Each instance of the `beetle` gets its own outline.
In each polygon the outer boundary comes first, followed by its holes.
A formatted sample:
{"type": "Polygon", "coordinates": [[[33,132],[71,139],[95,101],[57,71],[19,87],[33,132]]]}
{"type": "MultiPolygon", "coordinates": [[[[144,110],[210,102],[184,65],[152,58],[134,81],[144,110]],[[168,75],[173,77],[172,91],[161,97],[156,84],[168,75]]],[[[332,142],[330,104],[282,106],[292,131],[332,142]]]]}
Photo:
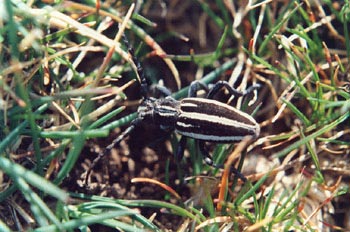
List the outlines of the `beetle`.
{"type": "MultiPolygon", "coordinates": [[[[143,100],[137,110],[137,116],[130,124],[130,126],[108,145],[104,150],[99,153],[92,163],[86,175],[85,184],[91,171],[97,163],[102,157],[131,133],[138,126],[143,123],[150,123],[154,125],[158,125],[160,129],[168,131],[174,131],[182,136],[179,143],[179,147],[176,155],[177,161],[182,158],[187,137],[195,139],[199,141],[199,147],[204,157],[205,162],[210,165],[216,167],[221,167],[213,162],[211,156],[205,148],[205,142],[228,143],[240,141],[247,136],[258,138],[260,131],[260,127],[253,117],[248,114],[222,102],[213,99],[216,93],[224,87],[234,96],[243,96],[260,87],[258,84],[250,86],[247,90],[241,92],[235,89],[225,81],[219,81],[208,92],[207,98],[197,98],[197,91],[201,88],[208,90],[205,84],[199,81],[192,82],[189,88],[188,97],[181,100],[177,100],[170,96],[169,91],[163,87],[159,90],[167,96],[163,98],[148,97],[147,93],[148,85],[142,69],[141,65],[134,56],[131,48],[128,49],[137,67],[138,73],[141,79],[140,87],[143,100]]],[[[232,169],[243,181],[246,178],[236,170],[232,169]]]]}

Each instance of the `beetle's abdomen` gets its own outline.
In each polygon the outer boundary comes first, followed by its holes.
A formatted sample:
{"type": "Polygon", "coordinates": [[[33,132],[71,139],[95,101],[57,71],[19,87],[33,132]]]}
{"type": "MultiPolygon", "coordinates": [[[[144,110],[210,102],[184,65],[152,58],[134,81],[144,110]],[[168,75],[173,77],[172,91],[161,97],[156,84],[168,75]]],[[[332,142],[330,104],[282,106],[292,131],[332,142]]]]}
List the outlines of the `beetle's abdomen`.
{"type": "Polygon", "coordinates": [[[240,111],[233,107],[215,100],[199,98],[184,98],[180,104],[180,113],[178,116],[177,121],[175,126],[176,132],[182,135],[197,139],[215,142],[226,142],[241,141],[245,136],[249,136],[257,137],[260,132],[260,128],[255,119],[246,113],[240,111]]]}

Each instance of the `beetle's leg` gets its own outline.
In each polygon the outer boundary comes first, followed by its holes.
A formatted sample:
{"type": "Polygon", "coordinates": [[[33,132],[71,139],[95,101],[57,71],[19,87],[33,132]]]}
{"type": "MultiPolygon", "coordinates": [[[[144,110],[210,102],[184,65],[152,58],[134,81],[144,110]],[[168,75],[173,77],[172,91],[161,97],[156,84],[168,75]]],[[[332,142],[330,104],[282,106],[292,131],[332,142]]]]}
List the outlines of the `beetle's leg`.
{"type": "Polygon", "coordinates": [[[179,142],[177,150],[175,156],[175,160],[178,162],[180,162],[182,159],[184,155],[184,151],[186,146],[187,140],[188,139],[184,136],[182,136],[179,142]]]}
{"type": "Polygon", "coordinates": [[[138,118],[137,118],[132,121],[130,126],[124,131],[115,139],[113,140],[111,144],[110,144],[104,149],[99,152],[97,157],[94,159],[87,172],[85,179],[85,186],[91,173],[91,172],[101,159],[108,153],[125,138],[134,130],[134,128],[138,126],[142,121],[142,119],[138,118]]]}
{"type": "MultiPolygon", "coordinates": [[[[205,161],[207,165],[217,168],[222,169],[224,169],[224,165],[222,164],[215,164],[212,158],[209,153],[206,149],[205,146],[205,142],[203,141],[199,141],[199,147],[201,152],[204,157],[204,161],[205,161]]],[[[244,182],[247,181],[247,178],[240,172],[235,168],[232,166],[230,169],[231,172],[233,173],[244,182]]]]}
{"type": "Polygon", "coordinates": [[[228,82],[224,81],[219,81],[213,86],[215,87],[211,88],[209,92],[207,97],[210,99],[212,99],[217,92],[223,87],[224,87],[229,91],[231,95],[238,97],[248,94],[254,90],[260,88],[260,86],[261,85],[257,84],[251,86],[247,89],[243,91],[239,91],[231,86],[228,82]]]}
{"type": "Polygon", "coordinates": [[[197,81],[193,81],[190,85],[188,91],[188,97],[197,97],[197,91],[200,89],[204,89],[207,93],[209,90],[207,86],[207,85],[200,81],[196,80],[197,81]]]}
{"type": "Polygon", "coordinates": [[[171,96],[172,92],[166,87],[159,84],[156,84],[151,86],[151,91],[154,90],[158,91],[158,92],[164,96],[161,97],[166,97],[171,96]]]}

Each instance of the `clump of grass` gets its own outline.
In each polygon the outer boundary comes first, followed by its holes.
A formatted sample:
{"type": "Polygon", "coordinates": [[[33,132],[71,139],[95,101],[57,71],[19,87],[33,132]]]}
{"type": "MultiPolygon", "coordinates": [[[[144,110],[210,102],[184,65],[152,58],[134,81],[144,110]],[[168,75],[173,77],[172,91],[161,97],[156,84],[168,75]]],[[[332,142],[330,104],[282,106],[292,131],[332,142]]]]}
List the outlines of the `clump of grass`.
{"type": "Polygon", "coordinates": [[[348,59],[350,55],[348,28],[349,18],[349,4],[337,2],[311,3],[264,1],[255,5],[217,1],[213,3],[187,1],[181,6],[150,1],[135,7],[126,1],[121,5],[111,7],[110,2],[78,3],[66,1],[49,5],[45,3],[29,3],[13,0],[1,2],[0,11],[0,97],[0,166],[2,177],[0,226],[2,231],[18,230],[53,231],[61,230],[115,228],[125,231],[164,230],[268,231],[285,230],[309,231],[342,229],[348,230],[345,215],[348,205],[340,204],[348,197],[349,97],[348,59]],[[225,170],[216,170],[204,164],[196,141],[188,140],[184,159],[178,165],[172,156],[179,144],[179,137],[174,133],[153,144],[150,140],[152,128],[144,128],[130,135],[127,143],[123,143],[109,154],[93,172],[87,187],[83,181],[93,157],[136,117],[136,111],[140,98],[137,67],[128,53],[128,49],[121,39],[125,33],[142,64],[150,84],[157,84],[161,81],[174,92],[174,99],[186,98],[189,83],[197,78],[210,86],[220,79],[226,80],[239,90],[258,82],[262,87],[251,96],[233,100],[224,92],[217,98],[252,114],[261,125],[261,135],[256,141],[244,140],[237,144],[207,144],[216,163],[225,165],[225,170]],[[249,180],[245,183],[230,174],[229,168],[233,163],[249,180]]]}

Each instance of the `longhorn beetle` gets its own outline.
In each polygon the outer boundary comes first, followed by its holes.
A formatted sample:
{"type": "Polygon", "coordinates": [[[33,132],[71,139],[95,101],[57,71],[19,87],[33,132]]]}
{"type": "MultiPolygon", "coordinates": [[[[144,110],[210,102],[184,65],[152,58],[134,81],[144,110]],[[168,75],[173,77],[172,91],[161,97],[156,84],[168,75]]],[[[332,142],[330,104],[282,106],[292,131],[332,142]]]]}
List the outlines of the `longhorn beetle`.
{"type": "MultiPolygon", "coordinates": [[[[147,81],[140,63],[139,63],[134,55],[133,49],[128,45],[128,41],[125,39],[128,48],[133,60],[137,66],[137,71],[141,79],[140,87],[141,94],[143,99],[137,111],[137,117],[133,120],[128,128],[123,132],[95,158],[87,172],[85,182],[86,184],[91,171],[102,157],[131,133],[134,129],[142,123],[151,123],[155,125],[159,125],[160,129],[174,131],[182,136],[179,143],[179,148],[176,154],[178,160],[182,157],[187,137],[193,138],[199,141],[199,147],[207,164],[216,167],[223,167],[215,164],[205,147],[205,142],[227,143],[241,141],[245,136],[250,136],[254,138],[258,137],[260,131],[260,127],[253,117],[231,106],[213,99],[215,94],[224,87],[234,96],[243,96],[258,88],[261,85],[254,85],[242,92],[235,89],[226,82],[222,81],[217,82],[213,88],[209,90],[207,98],[197,98],[197,91],[201,88],[208,90],[205,84],[199,81],[192,82],[189,88],[188,97],[179,101],[170,96],[170,91],[164,88],[160,88],[160,91],[167,96],[159,99],[147,96],[148,88],[147,81]]],[[[232,167],[232,172],[236,173],[241,180],[245,180],[244,176],[232,167]]]]}

